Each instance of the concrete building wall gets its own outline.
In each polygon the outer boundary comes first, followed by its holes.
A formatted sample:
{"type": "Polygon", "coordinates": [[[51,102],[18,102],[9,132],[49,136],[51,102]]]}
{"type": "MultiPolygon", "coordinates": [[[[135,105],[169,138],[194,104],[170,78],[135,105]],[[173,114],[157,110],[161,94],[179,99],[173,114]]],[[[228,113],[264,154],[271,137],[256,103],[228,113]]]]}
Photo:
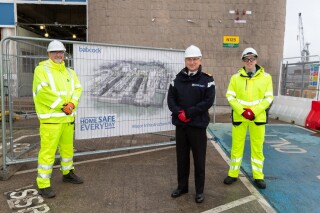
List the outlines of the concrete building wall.
{"type": "Polygon", "coordinates": [[[273,77],[274,91],[277,92],[278,76],[283,53],[286,7],[286,0],[90,0],[88,4],[88,41],[126,45],[144,46],[162,48],[184,49],[192,44],[196,45],[202,50],[204,71],[213,74],[216,83],[217,93],[216,101],[217,105],[228,105],[225,95],[230,78],[242,65],[240,58],[243,49],[250,46],[256,49],[259,55],[258,64],[262,65],[273,77]],[[223,36],[239,36],[240,40],[239,47],[235,48],[223,48],[223,36]],[[242,23],[234,23],[237,18],[242,23]],[[231,11],[236,11],[232,15],[231,11]]]}

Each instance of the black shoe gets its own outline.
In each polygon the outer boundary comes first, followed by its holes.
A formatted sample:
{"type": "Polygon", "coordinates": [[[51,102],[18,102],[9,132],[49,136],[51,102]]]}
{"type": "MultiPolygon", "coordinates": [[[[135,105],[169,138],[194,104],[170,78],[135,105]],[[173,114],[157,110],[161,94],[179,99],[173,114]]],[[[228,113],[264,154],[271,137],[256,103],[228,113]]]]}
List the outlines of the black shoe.
{"type": "Polygon", "coordinates": [[[47,198],[51,198],[55,197],[55,194],[51,187],[46,187],[48,188],[43,188],[38,190],[39,193],[42,197],[47,198]]]}
{"type": "Polygon", "coordinates": [[[185,190],[177,189],[173,191],[171,195],[171,197],[175,198],[181,196],[183,194],[188,193],[188,190],[185,190]]]}
{"type": "Polygon", "coordinates": [[[83,180],[79,177],[73,173],[73,170],[69,170],[71,171],[66,175],[63,175],[63,182],[67,182],[75,184],[82,184],[83,182],[83,180]]]}
{"type": "Polygon", "coordinates": [[[202,203],[204,200],[204,194],[202,193],[200,194],[196,194],[195,201],[197,203],[202,203]]]}
{"type": "Polygon", "coordinates": [[[232,184],[233,182],[237,181],[237,178],[232,177],[228,176],[224,179],[224,183],[228,185],[232,184]]]}
{"type": "Polygon", "coordinates": [[[255,183],[257,187],[261,189],[265,189],[266,188],[266,184],[263,179],[255,179],[255,183]]]}

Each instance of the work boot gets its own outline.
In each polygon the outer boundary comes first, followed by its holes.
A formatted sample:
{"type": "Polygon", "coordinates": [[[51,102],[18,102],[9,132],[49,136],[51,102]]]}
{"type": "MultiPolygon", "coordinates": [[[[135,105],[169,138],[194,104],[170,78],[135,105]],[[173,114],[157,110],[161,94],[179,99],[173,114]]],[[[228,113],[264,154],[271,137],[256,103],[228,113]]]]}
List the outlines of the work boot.
{"type": "Polygon", "coordinates": [[[47,198],[51,198],[55,197],[55,194],[51,187],[46,187],[48,188],[43,188],[38,190],[39,193],[42,197],[47,198]]]}
{"type": "Polygon", "coordinates": [[[82,184],[83,182],[83,180],[75,174],[74,175],[73,170],[69,170],[71,171],[68,174],[64,175],[63,176],[63,182],[67,182],[75,184],[82,184]]]}
{"type": "Polygon", "coordinates": [[[233,182],[237,181],[237,178],[232,177],[228,176],[224,179],[224,183],[228,185],[232,184],[233,182]]]}
{"type": "Polygon", "coordinates": [[[255,183],[257,187],[261,189],[265,189],[266,188],[266,184],[263,179],[255,179],[255,183]]]}

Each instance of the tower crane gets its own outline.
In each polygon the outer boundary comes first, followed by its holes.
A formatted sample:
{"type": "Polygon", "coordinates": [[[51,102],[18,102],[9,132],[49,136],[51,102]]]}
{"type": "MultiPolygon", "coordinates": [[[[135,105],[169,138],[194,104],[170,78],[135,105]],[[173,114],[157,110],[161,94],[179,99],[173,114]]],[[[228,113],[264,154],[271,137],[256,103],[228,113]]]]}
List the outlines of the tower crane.
{"type": "Polygon", "coordinates": [[[309,54],[310,56],[309,49],[309,45],[312,43],[305,43],[304,38],[303,26],[302,19],[302,15],[303,14],[299,13],[299,33],[298,37],[300,45],[300,50],[302,63],[303,62],[309,61],[309,54]]]}

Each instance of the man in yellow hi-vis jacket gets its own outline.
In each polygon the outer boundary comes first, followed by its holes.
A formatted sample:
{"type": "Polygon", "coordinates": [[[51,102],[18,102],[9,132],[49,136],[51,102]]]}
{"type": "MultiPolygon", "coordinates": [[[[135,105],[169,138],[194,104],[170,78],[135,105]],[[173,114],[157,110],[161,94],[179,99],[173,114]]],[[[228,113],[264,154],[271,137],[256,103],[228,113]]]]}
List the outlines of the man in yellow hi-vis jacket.
{"type": "Polygon", "coordinates": [[[64,56],[66,50],[64,45],[60,41],[54,40],[49,43],[47,51],[49,59],[39,63],[34,72],[33,87],[33,97],[37,115],[40,122],[40,148],[38,156],[38,175],[36,179],[39,190],[39,194],[46,198],[50,198],[56,196],[51,187],[50,180],[57,149],[59,149],[61,166],[61,171],[63,175],[63,181],[78,184],[83,183],[83,180],[74,174],[73,159],[73,137],[74,133],[75,109],[78,105],[80,97],[82,93],[82,87],[75,72],[71,69],[65,67],[64,56]]]}
{"type": "Polygon", "coordinates": [[[258,55],[255,49],[251,48],[246,48],[243,52],[241,57],[244,66],[235,74],[231,78],[226,95],[227,98],[232,109],[232,142],[230,168],[229,169],[228,175],[224,180],[224,184],[231,184],[237,180],[242,161],[247,130],[249,128],[251,152],[251,161],[253,177],[257,187],[262,189],[266,188],[266,184],[264,180],[263,165],[264,161],[263,146],[265,134],[265,125],[268,120],[268,110],[273,100],[273,92],[272,79],[271,75],[265,72],[263,67],[257,64],[258,55]]]}

